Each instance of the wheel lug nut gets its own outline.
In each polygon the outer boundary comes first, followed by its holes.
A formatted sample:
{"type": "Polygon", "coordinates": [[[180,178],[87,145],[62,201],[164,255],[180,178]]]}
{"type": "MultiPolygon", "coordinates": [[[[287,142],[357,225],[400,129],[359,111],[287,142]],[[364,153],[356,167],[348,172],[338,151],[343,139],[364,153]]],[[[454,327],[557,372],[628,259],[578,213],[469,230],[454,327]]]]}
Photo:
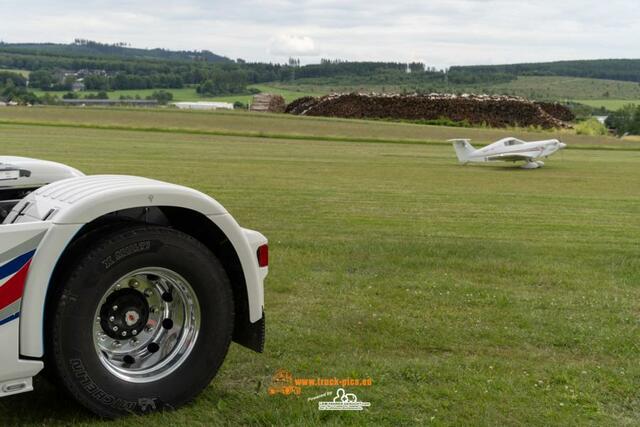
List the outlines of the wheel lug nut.
{"type": "Polygon", "coordinates": [[[127,335],[127,332],[125,331],[124,331],[120,334],[124,337],[128,336],[127,335]]]}
{"type": "Polygon", "coordinates": [[[133,336],[137,335],[138,331],[137,333],[137,330],[133,329],[135,330],[132,330],[132,335],[135,335],[133,336]]]}
{"type": "Polygon", "coordinates": [[[109,321],[113,322],[114,320],[115,322],[115,316],[110,316],[109,319],[109,321]]]}
{"type": "Polygon", "coordinates": [[[116,340],[117,341],[113,341],[112,345],[115,347],[120,347],[121,345],[121,343],[120,342],[116,340]]]}
{"type": "Polygon", "coordinates": [[[117,332],[119,328],[117,327],[119,326],[113,326],[112,330],[115,332],[117,332]]]}
{"type": "Polygon", "coordinates": [[[138,280],[134,279],[133,279],[129,281],[128,285],[132,288],[136,288],[140,285],[139,284],[138,280]]]}
{"type": "Polygon", "coordinates": [[[138,342],[139,341],[135,338],[134,338],[130,340],[130,344],[132,345],[136,345],[138,342]]]}
{"type": "Polygon", "coordinates": [[[113,311],[117,311],[118,310],[118,306],[116,305],[115,304],[112,308],[113,311]]]}

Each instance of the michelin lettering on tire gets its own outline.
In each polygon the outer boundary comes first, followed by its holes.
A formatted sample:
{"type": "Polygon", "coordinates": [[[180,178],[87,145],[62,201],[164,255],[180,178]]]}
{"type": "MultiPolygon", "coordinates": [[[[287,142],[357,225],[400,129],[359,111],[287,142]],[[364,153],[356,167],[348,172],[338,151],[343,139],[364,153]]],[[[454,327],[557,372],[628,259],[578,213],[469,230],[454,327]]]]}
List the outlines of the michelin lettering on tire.
{"type": "Polygon", "coordinates": [[[106,269],[110,269],[113,265],[124,258],[134,254],[150,250],[151,248],[151,241],[143,241],[141,242],[135,243],[123,248],[119,249],[112,254],[105,258],[102,262],[106,269]]]}

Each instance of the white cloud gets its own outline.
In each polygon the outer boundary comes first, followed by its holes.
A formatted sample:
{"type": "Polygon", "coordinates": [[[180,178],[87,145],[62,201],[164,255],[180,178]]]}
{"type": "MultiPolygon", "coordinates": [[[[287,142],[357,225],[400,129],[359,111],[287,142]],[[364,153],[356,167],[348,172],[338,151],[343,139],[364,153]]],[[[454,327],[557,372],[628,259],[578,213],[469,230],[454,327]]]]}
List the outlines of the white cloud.
{"type": "Polygon", "coordinates": [[[314,41],[311,37],[288,34],[280,34],[273,38],[270,45],[270,53],[277,56],[291,56],[295,57],[302,56],[313,56],[317,55],[316,47],[314,41]]]}
{"type": "Polygon", "coordinates": [[[494,0],[315,0],[185,0],[178,2],[167,0],[112,0],[108,2],[97,0],[60,0],[56,2],[41,0],[24,0],[18,3],[0,0],[0,39],[8,42],[25,41],[70,42],[76,37],[108,42],[128,42],[137,47],[162,47],[174,49],[205,49],[234,58],[240,57],[248,60],[284,62],[290,56],[301,57],[303,62],[314,62],[323,57],[353,60],[409,61],[420,58],[428,65],[440,67],[459,64],[506,63],[565,59],[623,57],[640,57],[640,0],[532,0],[528,1],[494,0]]]}

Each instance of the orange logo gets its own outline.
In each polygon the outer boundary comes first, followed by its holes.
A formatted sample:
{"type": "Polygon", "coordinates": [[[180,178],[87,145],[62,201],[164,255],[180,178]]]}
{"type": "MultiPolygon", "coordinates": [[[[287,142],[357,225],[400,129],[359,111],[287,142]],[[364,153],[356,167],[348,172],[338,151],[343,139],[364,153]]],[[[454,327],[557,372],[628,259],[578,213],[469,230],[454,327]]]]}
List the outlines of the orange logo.
{"type": "Polygon", "coordinates": [[[292,373],[284,369],[279,369],[273,376],[271,385],[268,390],[268,394],[271,395],[281,394],[286,396],[291,394],[300,395],[301,393],[301,387],[295,385],[293,378],[292,373]]]}

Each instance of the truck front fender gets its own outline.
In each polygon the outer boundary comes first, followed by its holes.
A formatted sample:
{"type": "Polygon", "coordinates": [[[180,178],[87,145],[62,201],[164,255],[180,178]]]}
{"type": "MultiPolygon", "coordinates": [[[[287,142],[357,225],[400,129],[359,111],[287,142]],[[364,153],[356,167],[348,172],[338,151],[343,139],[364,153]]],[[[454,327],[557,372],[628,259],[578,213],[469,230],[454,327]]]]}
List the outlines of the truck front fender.
{"type": "Polygon", "coordinates": [[[252,323],[262,320],[264,300],[263,281],[268,269],[257,266],[256,248],[267,241],[260,233],[241,228],[233,218],[217,201],[193,189],[144,178],[126,176],[106,175],[73,178],[50,184],[35,191],[16,205],[5,221],[14,227],[20,224],[42,224],[42,229],[46,231],[34,255],[26,282],[22,299],[20,330],[20,355],[37,358],[44,355],[44,310],[48,291],[53,274],[62,254],[86,225],[108,214],[134,208],[173,207],[187,209],[205,216],[222,231],[233,247],[241,263],[246,286],[249,317],[252,323]]]}

